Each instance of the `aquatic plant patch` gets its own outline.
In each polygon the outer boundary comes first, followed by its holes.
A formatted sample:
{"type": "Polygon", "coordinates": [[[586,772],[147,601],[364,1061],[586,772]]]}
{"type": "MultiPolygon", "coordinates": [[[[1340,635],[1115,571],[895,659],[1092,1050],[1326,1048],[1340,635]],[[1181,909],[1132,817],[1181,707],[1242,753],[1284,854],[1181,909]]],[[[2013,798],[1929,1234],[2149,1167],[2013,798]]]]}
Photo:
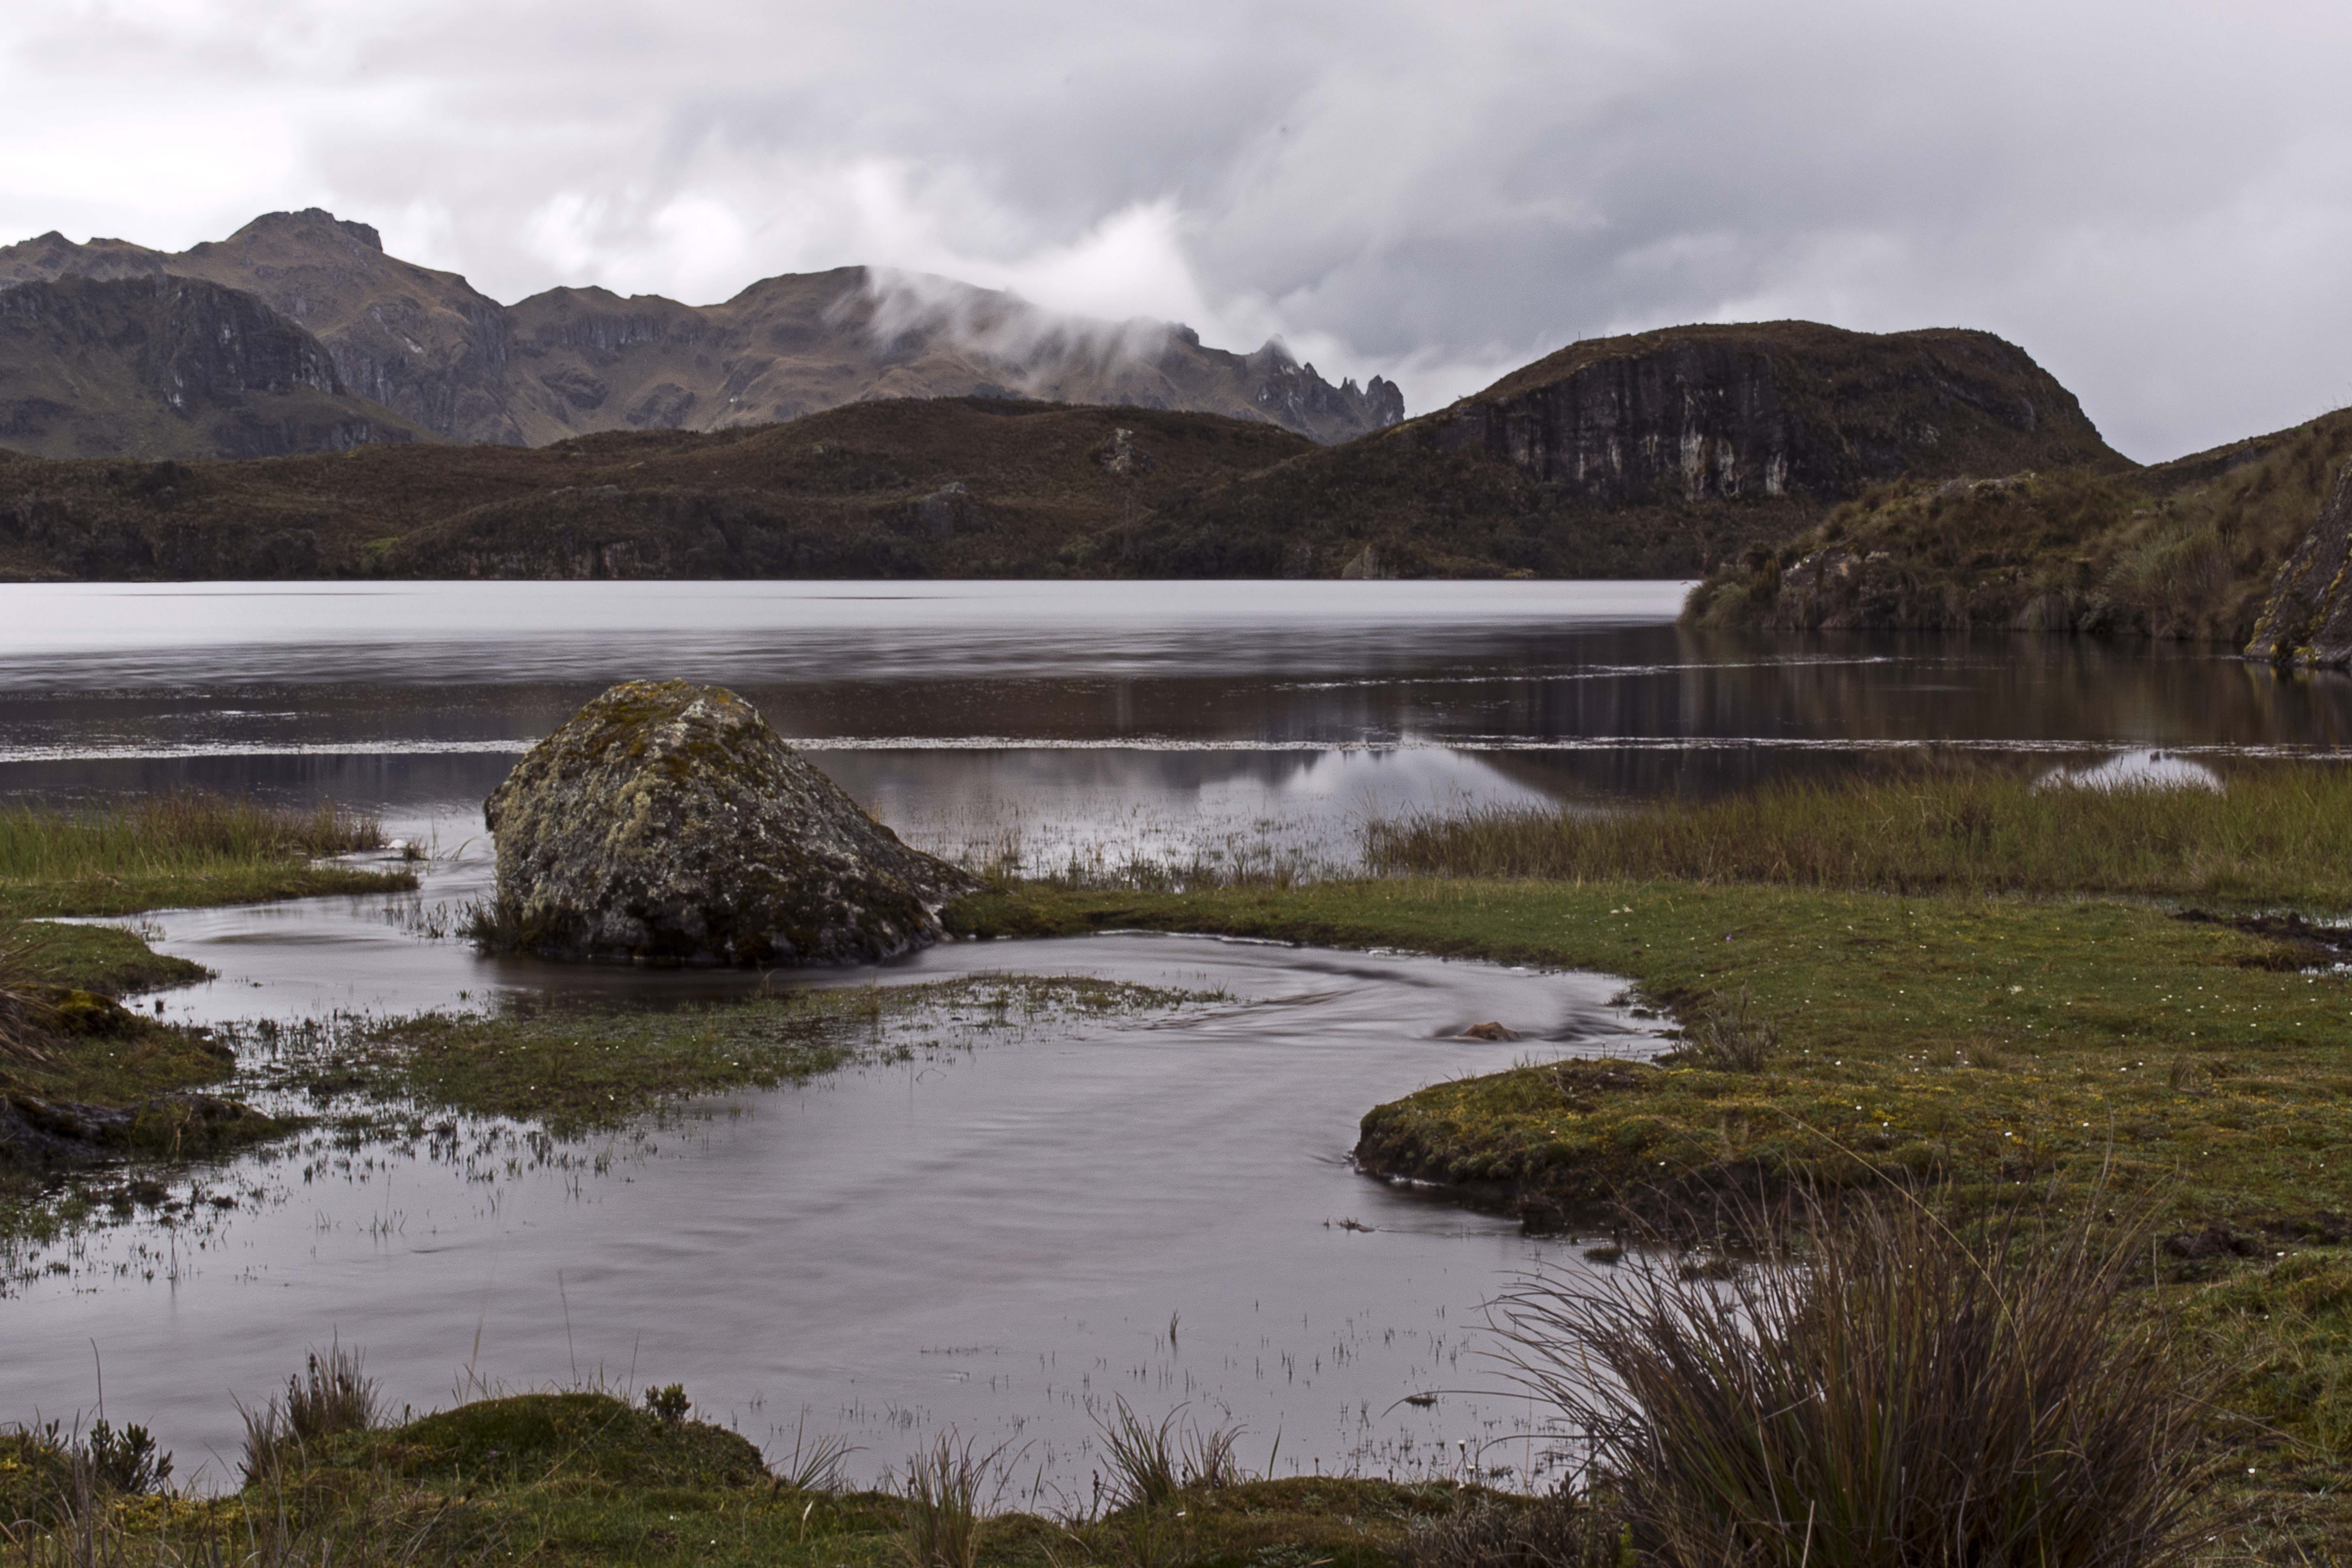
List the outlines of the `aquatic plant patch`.
{"type": "Polygon", "coordinates": [[[610,1129],[700,1096],[804,1080],[855,1061],[898,1059],[1032,1036],[1076,1022],[1141,1017],[1225,999],[1222,995],[1074,977],[982,976],[919,985],[808,987],[747,998],[669,1008],[615,1008],[576,1003],[533,1003],[487,1016],[438,1014],[391,1020],[346,1018],[298,1028],[257,1024],[236,1035],[255,1090],[299,1090],[322,1106],[345,1102],[445,1110],[530,1122],[561,1138],[610,1129]]]}

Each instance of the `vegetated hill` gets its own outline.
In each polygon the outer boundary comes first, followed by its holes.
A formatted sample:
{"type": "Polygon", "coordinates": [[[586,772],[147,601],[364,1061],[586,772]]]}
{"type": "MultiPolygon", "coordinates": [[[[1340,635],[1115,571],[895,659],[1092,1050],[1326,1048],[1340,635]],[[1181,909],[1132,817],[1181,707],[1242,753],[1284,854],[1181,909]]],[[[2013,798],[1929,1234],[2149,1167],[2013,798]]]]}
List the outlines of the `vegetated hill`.
{"type": "Polygon", "coordinates": [[[172,255],[110,238],[77,245],[54,233],[0,249],[0,288],[75,275],[106,278],[196,277],[247,291],[320,339],[345,385],[440,436],[465,443],[539,444],[602,430],[658,428],[716,430],[772,422],[869,397],[993,395],[1213,412],[1271,423],[1326,441],[1345,439],[1402,418],[1402,395],[1386,381],[1333,386],[1272,342],[1248,356],[1207,348],[1185,327],[1141,321],[1118,323],[1056,315],[1003,292],[857,268],[764,279],[723,303],[695,308],[656,296],[619,297],[600,289],[557,289],[507,308],[459,278],[386,256],[374,228],[313,210],[265,215],[226,239],[172,255]]]}
{"type": "Polygon", "coordinates": [[[373,441],[407,441],[420,434],[407,421],[347,392],[321,343],[247,293],[187,277],[136,277],[110,280],[70,277],[0,290],[0,445],[49,456],[248,457],[343,448],[373,441]]]}
{"type": "Polygon", "coordinates": [[[1446,408],[1336,448],[1307,453],[1252,479],[1175,500],[1133,531],[1125,553],[1146,570],[1169,574],[1325,574],[1339,561],[1367,571],[1452,572],[1486,560],[1546,576],[1693,574],[1758,544],[1773,545],[1807,529],[1832,507],[1886,481],[2061,468],[2121,473],[2134,466],[2105,445],[2072,395],[2019,348],[1988,333],[1948,329],[1870,335],[1805,322],[1686,327],[1576,343],[1446,408]]]}
{"type": "Polygon", "coordinates": [[[2311,526],[2334,477],[2352,454],[2352,409],[2291,428],[2134,472],[2081,470],[1963,481],[1908,480],[1876,488],[1793,539],[1752,546],[1695,589],[1685,615],[1702,622],[1793,629],[1976,628],[2096,632],[2246,644],[2284,563],[2311,526]]]}
{"type": "Polygon", "coordinates": [[[423,578],[1045,576],[1125,571],[1109,536],[1181,490],[1212,487],[1312,449],[1307,438],[1265,423],[1198,414],[971,398],[866,402],[779,425],[717,432],[601,433],[540,448],[423,444],[248,462],[45,461],[0,452],[0,575],[20,578],[202,579],[383,575],[423,578]]]}

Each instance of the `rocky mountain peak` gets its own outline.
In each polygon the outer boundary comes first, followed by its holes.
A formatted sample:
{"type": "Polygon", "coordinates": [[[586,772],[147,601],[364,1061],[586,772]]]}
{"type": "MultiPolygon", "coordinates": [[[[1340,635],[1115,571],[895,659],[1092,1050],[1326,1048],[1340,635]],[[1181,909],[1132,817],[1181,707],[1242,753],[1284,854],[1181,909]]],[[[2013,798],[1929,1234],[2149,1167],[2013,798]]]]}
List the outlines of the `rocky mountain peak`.
{"type": "Polygon", "coordinates": [[[324,209],[313,207],[294,211],[282,211],[261,215],[240,228],[221,244],[231,246],[272,240],[322,245],[331,249],[356,249],[383,254],[379,230],[365,223],[340,218],[324,209]]]}
{"type": "Polygon", "coordinates": [[[1193,329],[1162,321],[1091,320],[1048,311],[1010,292],[860,266],[759,279],[719,304],[695,307],[651,294],[623,299],[600,287],[551,289],[506,307],[458,277],[387,256],[377,229],[316,207],[263,214],[227,237],[172,255],[110,239],[79,246],[55,233],[0,249],[0,286],[66,277],[194,277],[247,292],[324,344],[344,388],[438,436],[462,442],[534,445],[605,430],[636,428],[720,429],[782,420],[865,399],[975,395],[1214,413],[1270,422],[1324,442],[1347,440],[1401,420],[1402,398],[1387,382],[1334,387],[1275,339],[1247,355],[1203,346],[1193,329]]]}

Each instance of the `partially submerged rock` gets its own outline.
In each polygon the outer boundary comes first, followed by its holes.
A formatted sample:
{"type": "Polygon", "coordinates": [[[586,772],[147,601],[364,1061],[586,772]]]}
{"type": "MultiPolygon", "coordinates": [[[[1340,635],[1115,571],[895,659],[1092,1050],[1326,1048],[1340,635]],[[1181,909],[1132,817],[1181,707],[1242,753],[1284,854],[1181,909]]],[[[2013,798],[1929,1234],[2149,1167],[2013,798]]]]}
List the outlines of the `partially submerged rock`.
{"type": "Polygon", "coordinates": [[[853,963],[889,957],[938,939],[940,906],[978,885],[957,868],[908,847],[785,743],[748,702],[723,688],[636,681],[612,687],[530,751],[486,802],[499,860],[493,924],[503,943],[552,958],[648,960],[733,964],[853,963]]]}
{"type": "Polygon", "coordinates": [[[2245,651],[2249,658],[2307,667],[2343,668],[2352,663],[2352,463],[2340,471],[2310,531],[2279,571],[2245,651]]]}

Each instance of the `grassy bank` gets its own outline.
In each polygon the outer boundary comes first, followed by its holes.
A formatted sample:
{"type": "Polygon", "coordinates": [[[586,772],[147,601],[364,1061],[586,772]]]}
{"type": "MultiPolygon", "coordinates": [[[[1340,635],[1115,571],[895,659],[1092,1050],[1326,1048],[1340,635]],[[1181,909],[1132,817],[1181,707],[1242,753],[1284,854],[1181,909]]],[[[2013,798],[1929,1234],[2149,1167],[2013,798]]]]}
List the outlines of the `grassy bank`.
{"type": "Polygon", "coordinates": [[[1416,1526],[1477,1506],[1482,1494],[1444,1483],[1408,1485],[1358,1479],[1247,1480],[1235,1473],[1105,1512],[1014,1511],[1003,1457],[950,1449],[942,1475],[902,1477],[892,1490],[854,1489],[839,1482],[836,1464],[765,1463],[759,1449],[733,1431],[693,1418],[681,1392],[635,1403],[597,1391],[533,1394],[487,1399],[395,1424],[376,1425],[346,1396],[341,1412],[309,1408],[315,1430],[246,1454],[245,1488],[217,1500],[176,1497],[151,1481],[143,1491],[96,1484],[89,1449],[63,1434],[0,1435],[0,1523],[9,1561],[36,1563],[131,1561],[390,1563],[516,1561],[602,1563],[781,1563],[819,1568],[977,1568],[981,1566],[1162,1568],[1194,1563],[1277,1568],[1372,1568],[1393,1562],[1416,1526]]]}
{"type": "Polygon", "coordinates": [[[1881,1169],[1951,1180],[1959,1194],[1988,1198],[2030,1183],[2079,1183],[2111,1157],[2125,1184],[2167,1184],[2170,1221],[2185,1230],[2220,1225],[2279,1236],[2352,1234],[2347,1176],[2329,1168],[2352,1135],[2352,1081],[2340,978],[2302,971],[2329,955],[2150,906],[2110,900],[1905,896],[1669,881],[1559,883],[1402,879],[1158,895],[1025,890],[971,900],[950,912],[973,932],[1052,932],[1127,926],[1210,931],[1351,946],[1383,945],[1620,973],[1649,1002],[1694,1023],[1747,1004],[1780,1043],[1749,1071],[1692,1055],[1662,1067],[1599,1062],[1444,1081],[1366,1117],[1362,1154],[1375,1169],[1467,1184],[1504,1202],[1568,1209],[1643,1192],[1697,1194],[1776,1174],[1854,1179],[1881,1169]]]}
{"type": "Polygon", "coordinates": [[[0,808],[0,1235],[29,1217],[16,1206],[74,1167],[135,1155],[173,1159],[213,1155],[281,1131],[283,1123],[203,1090],[230,1076],[234,1054],[204,1033],[163,1026],[120,1003],[122,996],[205,978],[201,965],[156,954],[132,932],[109,927],[55,924],[37,916],[122,914],[164,906],[219,903],[414,887],[411,873],[317,864],[319,858],[384,846],[374,819],[332,807],[299,811],[214,795],[159,796],[76,810],[16,805],[0,808]]]}
{"type": "Polygon", "coordinates": [[[1839,506],[1818,524],[1776,546],[1760,544],[1725,563],[1695,589],[1685,615],[1694,624],[1801,628],[2072,631],[2245,645],[2279,567],[2310,527],[2332,479],[2352,451],[2352,411],[2337,410],[2302,426],[2130,474],[2048,471],[1973,481],[1900,481],[1839,506]]]}
{"type": "Polygon", "coordinates": [[[2193,787],[2110,790],[2038,786],[2032,777],[1961,763],[1889,772],[1822,784],[1780,784],[1710,802],[1651,804],[1604,813],[1496,807],[1377,820],[1368,827],[1368,862],[1381,874],[1566,880],[1671,880],[1902,892],[2109,894],[2352,910],[2352,768],[2306,764],[2232,766],[2222,792],[2193,787]]]}
{"type": "Polygon", "coordinates": [[[2167,1344],[2206,1375],[2216,1430],[2263,1562],[2327,1562],[2352,1551],[2352,1512],[2338,1495],[2352,1449],[2352,1036],[2334,954],[2294,940],[2119,899],[1892,893],[1675,880],[1547,882],[1451,878],[1142,895],[1027,887],[970,900],[950,913],[972,933],[1049,933],[1125,927],[1213,931],[1345,946],[1379,946],[1602,971],[1629,978],[1634,1002],[1670,1011],[1690,1029],[1685,1048],[1658,1064],[1591,1059],[1454,1079],[1433,1041],[1430,1087],[1366,1114],[1357,1153],[1368,1172],[1439,1182],[1471,1200],[1517,1211],[1538,1228],[1620,1229],[1628,1209],[1687,1236],[1709,1237],[1745,1197],[1817,1182],[1834,1191],[1937,1193],[1963,1215],[2144,1199],[2157,1233],[2136,1278],[2164,1283],[2133,1308],[2159,1314],[2167,1344]]]}

